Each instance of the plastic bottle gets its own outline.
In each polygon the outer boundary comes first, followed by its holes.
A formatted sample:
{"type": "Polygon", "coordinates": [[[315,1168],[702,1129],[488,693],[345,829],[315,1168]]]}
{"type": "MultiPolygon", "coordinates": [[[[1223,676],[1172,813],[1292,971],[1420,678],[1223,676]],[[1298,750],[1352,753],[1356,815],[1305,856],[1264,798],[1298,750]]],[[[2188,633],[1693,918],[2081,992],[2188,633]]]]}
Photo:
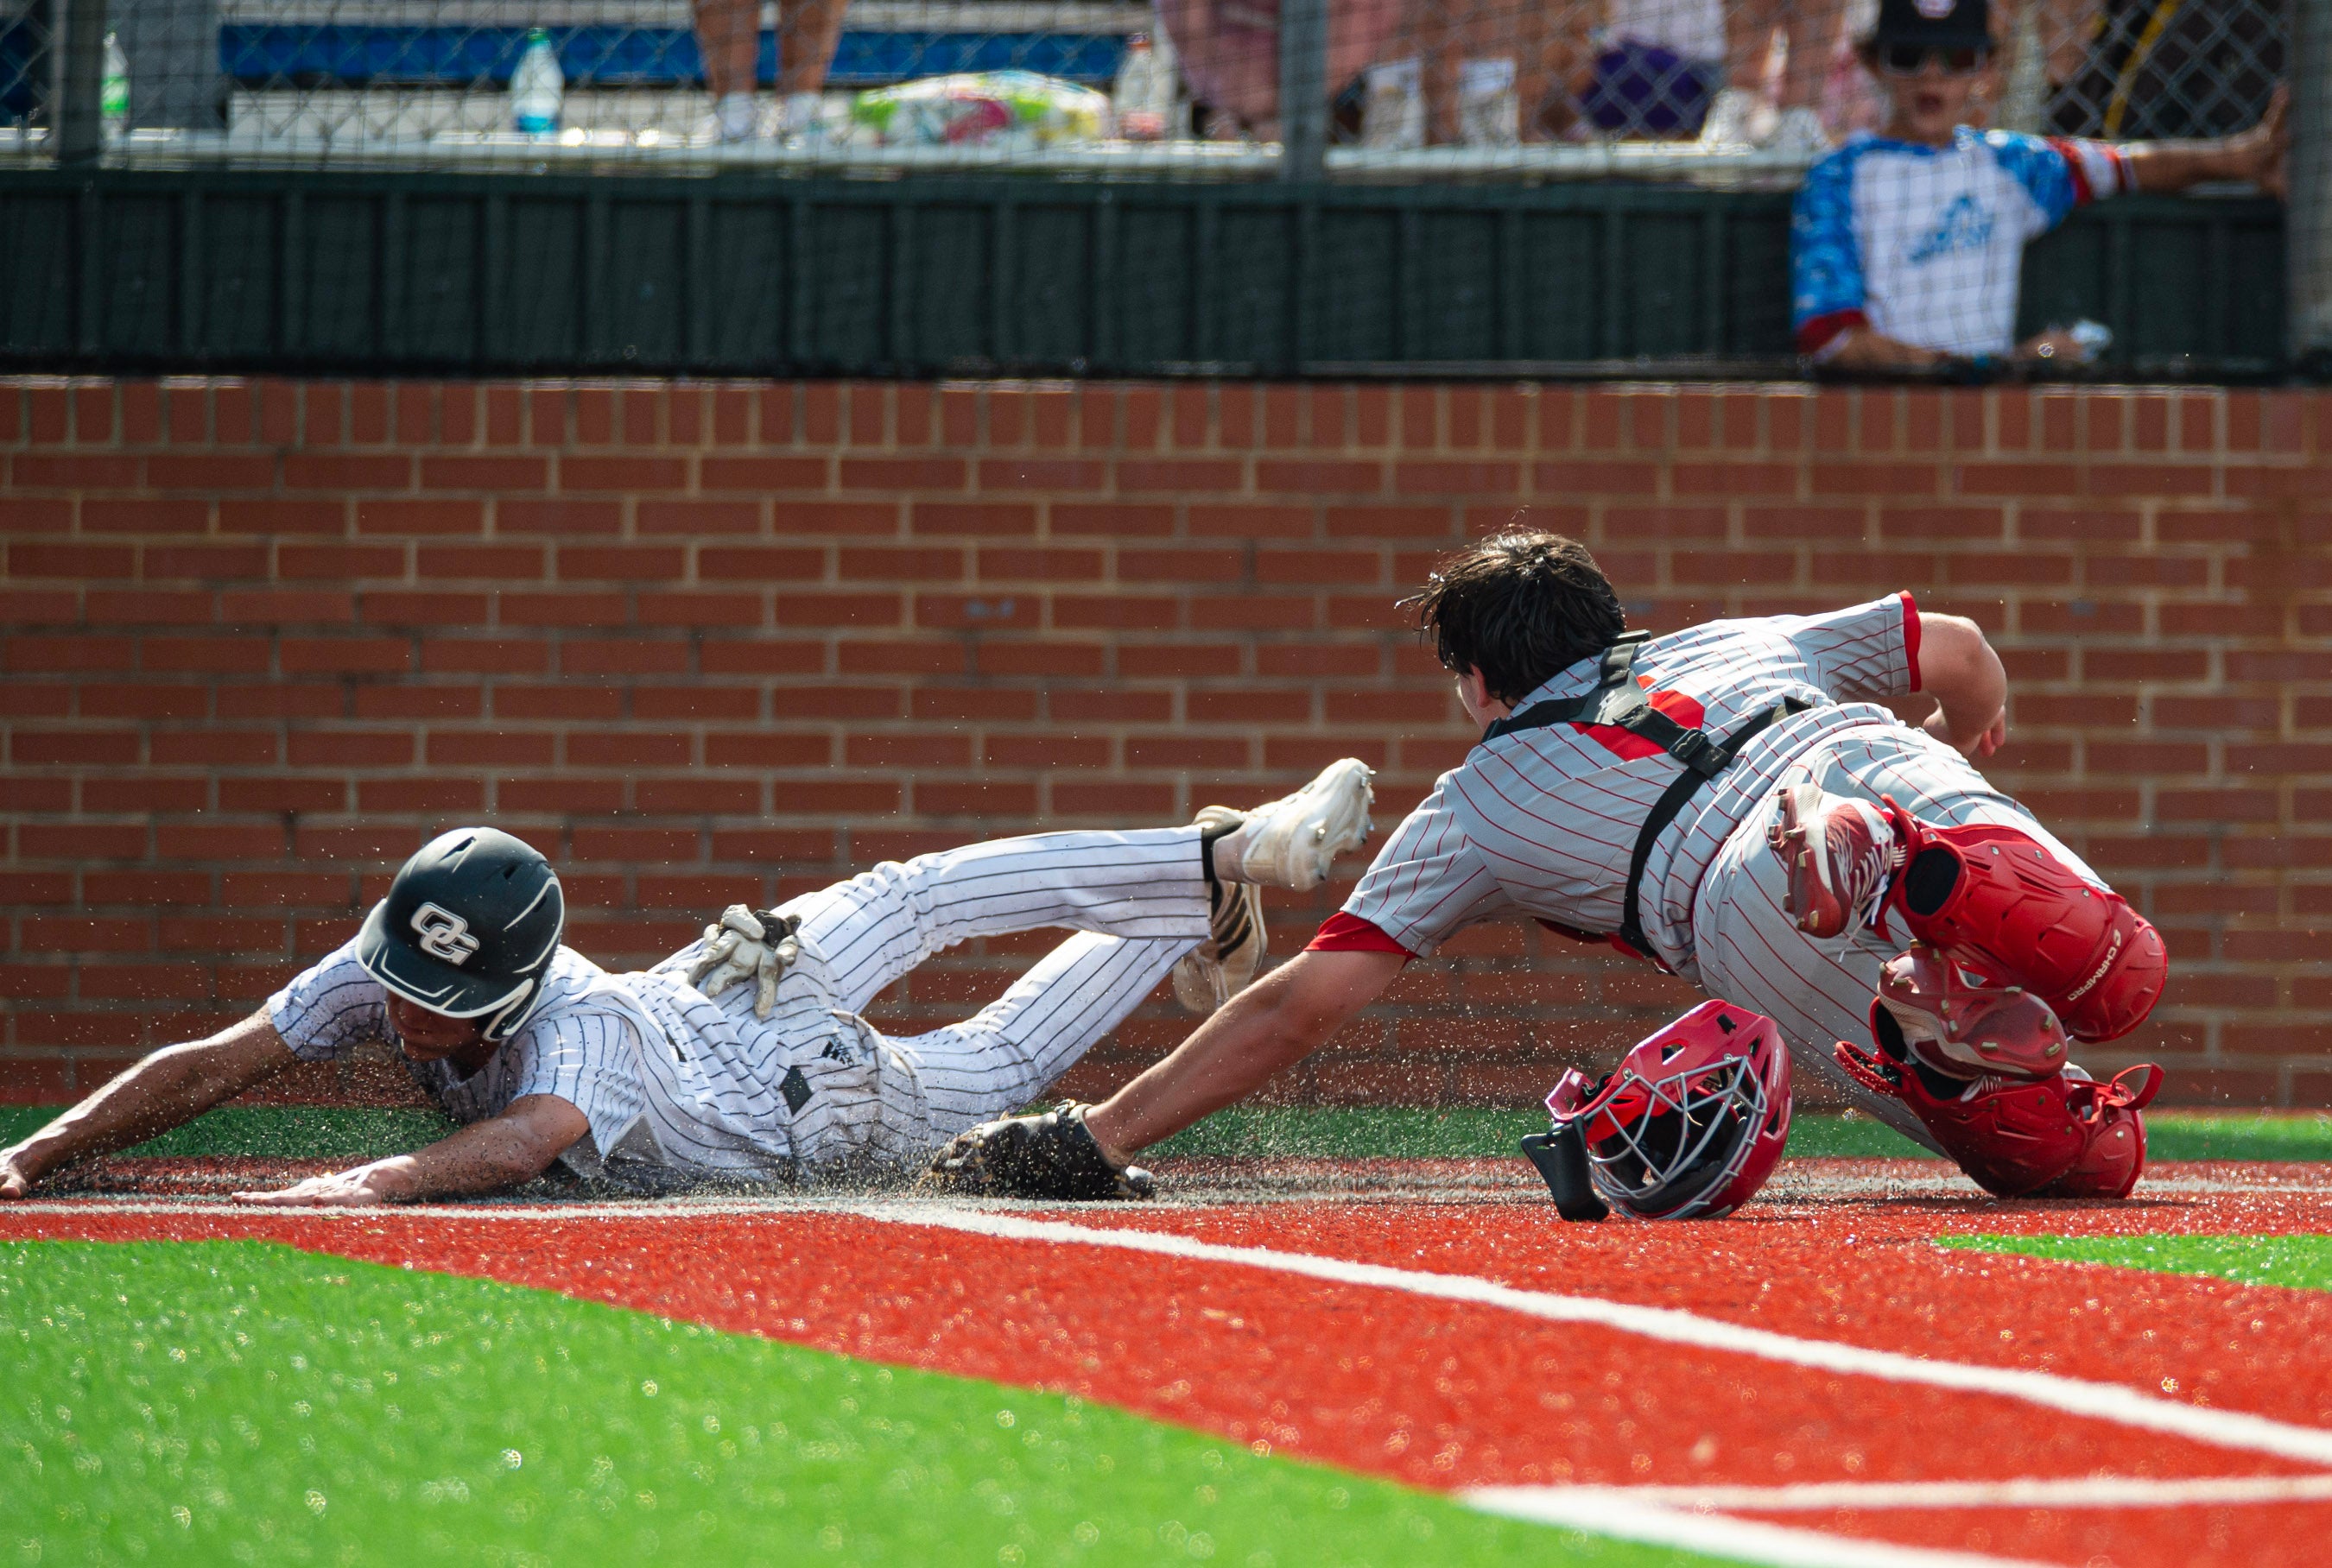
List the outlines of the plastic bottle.
{"type": "Polygon", "coordinates": [[[1155,141],[1166,137],[1175,88],[1171,74],[1159,58],[1147,34],[1136,33],[1130,36],[1113,84],[1113,104],[1118,135],[1127,140],[1155,141]]]}
{"type": "Polygon", "coordinates": [[[128,128],[129,97],[129,73],[128,61],[115,33],[110,31],[105,34],[100,93],[100,117],[103,138],[110,143],[121,141],[128,128]]]}
{"type": "Polygon", "coordinates": [[[511,76],[511,93],[515,129],[529,136],[557,132],[560,124],[564,79],[551,41],[543,28],[530,30],[524,51],[511,76]]]}

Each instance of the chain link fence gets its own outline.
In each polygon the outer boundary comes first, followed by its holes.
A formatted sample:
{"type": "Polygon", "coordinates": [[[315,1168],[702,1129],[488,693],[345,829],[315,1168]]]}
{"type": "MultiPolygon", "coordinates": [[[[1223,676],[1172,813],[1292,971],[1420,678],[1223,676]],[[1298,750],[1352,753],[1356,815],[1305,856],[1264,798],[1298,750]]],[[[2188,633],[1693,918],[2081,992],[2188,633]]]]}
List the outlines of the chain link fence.
{"type": "MultiPolygon", "coordinates": [[[[1857,53],[1876,0],[0,0],[0,156],[41,162],[57,156],[71,18],[104,30],[100,156],[112,162],[389,160],[424,166],[627,159],[821,166],[1022,166],[1259,176],[1278,168],[1284,135],[1316,126],[1327,174],[1563,178],[1631,173],[1784,182],[1822,150],[1880,122],[1884,100],[1857,53]],[[1322,18],[1317,59],[1282,59],[1282,31],[1307,14],[1322,18]]],[[[2130,139],[2219,135],[2255,122],[2284,69],[2287,25],[2277,0],[2008,0],[1992,13],[1999,50],[1978,100],[1989,124],[2034,132],[2130,139]]]]}

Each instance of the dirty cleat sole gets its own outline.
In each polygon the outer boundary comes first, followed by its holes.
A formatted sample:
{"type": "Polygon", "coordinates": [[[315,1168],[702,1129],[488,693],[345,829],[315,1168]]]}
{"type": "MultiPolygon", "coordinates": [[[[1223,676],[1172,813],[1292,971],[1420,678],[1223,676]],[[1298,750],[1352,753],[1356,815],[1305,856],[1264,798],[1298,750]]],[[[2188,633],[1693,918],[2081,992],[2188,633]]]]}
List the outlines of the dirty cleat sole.
{"type": "Polygon", "coordinates": [[[1779,806],[1776,821],[1768,828],[1768,841],[1786,870],[1783,908],[1804,934],[1827,940],[1850,929],[1901,863],[1900,845],[1893,829],[1876,808],[1859,800],[1826,794],[1819,784],[1810,782],[1782,786],[1777,793],[1779,806]]]}

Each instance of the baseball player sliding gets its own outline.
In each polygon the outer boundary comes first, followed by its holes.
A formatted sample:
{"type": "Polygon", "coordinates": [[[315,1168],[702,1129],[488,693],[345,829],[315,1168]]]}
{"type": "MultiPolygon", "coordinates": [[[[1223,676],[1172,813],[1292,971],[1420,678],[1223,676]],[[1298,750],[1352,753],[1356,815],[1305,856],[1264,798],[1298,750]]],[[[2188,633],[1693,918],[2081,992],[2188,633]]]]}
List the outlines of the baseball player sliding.
{"type": "MultiPolygon", "coordinates": [[[[1027,1104],[1174,971],[1177,993],[1204,1008],[1247,983],[1264,950],[1259,888],[1310,889],[1368,832],[1369,769],[1348,758],[1294,794],[1244,813],[1209,806],[1195,825],[1153,831],[1058,832],[991,841],[890,863],[761,915],[733,906],[703,937],[646,972],[611,975],[559,942],[566,915],[559,879],[541,855],[510,834],[478,826],[440,835],[406,863],[353,940],[295,978],[260,1011],[208,1040],[158,1050],[26,1140],[0,1152],[0,1196],[17,1197],[68,1162],[133,1145],[304,1061],[331,1060],[370,1040],[395,1043],[425,1091],[464,1127],[424,1149],[240,1199],[263,1205],[358,1205],[488,1191],[532,1178],[559,1161],[578,1175],[653,1185],[675,1178],[788,1179],[842,1170],[919,1166],[955,1133],[1027,1104]],[[887,1038],[858,1015],[877,994],[937,952],[967,939],[1054,927],[1075,932],[972,1018],[913,1038],[887,1038]]],[[[1054,1179],[1079,1174],[1098,1196],[1145,1192],[1146,1175],[1103,1162],[1068,1109],[1046,1125],[1074,1158],[1054,1179]]]]}
{"type": "Polygon", "coordinates": [[[1798,1072],[1823,1081],[2000,1193],[2120,1196],[2144,1160],[2140,1109],[2160,1082],[2151,1067],[2098,1084],[2069,1062],[2071,1044],[2121,1036],[2146,1018],[2166,980],[2165,948],[2155,929],[2024,810],[1971,766],[2005,741],[2003,666],[1973,622],[1920,613],[1908,593],[1821,614],[1716,622],[1653,639],[1627,632],[1619,597],[1584,548],[1557,535],[1515,534],[1490,539],[1447,561],[1414,604],[1483,740],[1404,822],[1307,950],[1225,1006],[1167,1058],[1098,1106],[974,1127],[941,1155],[934,1175],[957,1190],[1046,1196],[1106,1196],[1101,1183],[1051,1180],[1059,1150],[1088,1144],[1112,1166],[1254,1089],[1321,1044],[1402,970],[1470,924],[1517,915],[1653,962],[1778,1023],[1798,1072]],[[1903,724],[1874,699],[1925,691],[1938,706],[1921,727],[1903,724]]]}

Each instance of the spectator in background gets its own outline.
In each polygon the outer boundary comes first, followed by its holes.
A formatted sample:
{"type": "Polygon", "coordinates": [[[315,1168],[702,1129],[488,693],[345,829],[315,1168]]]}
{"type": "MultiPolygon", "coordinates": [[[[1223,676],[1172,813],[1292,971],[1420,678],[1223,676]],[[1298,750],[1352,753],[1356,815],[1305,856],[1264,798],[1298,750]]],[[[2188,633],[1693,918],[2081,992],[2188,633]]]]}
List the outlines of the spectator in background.
{"type": "MultiPolygon", "coordinates": [[[[1814,113],[1830,140],[1838,141],[1857,131],[1876,130],[1886,119],[1885,97],[1858,58],[1858,42],[1873,32],[1878,0],[1731,0],[1726,8],[1729,85],[1747,89],[1757,84],[1776,30],[1786,43],[1786,62],[1775,104],[1784,114],[1799,109],[1814,113]]],[[[2086,41],[2097,28],[2100,0],[2009,0],[1993,7],[1999,36],[2014,41],[2036,37],[2044,54],[2038,84],[2042,97],[2081,70],[2088,52],[2086,41]],[[2029,19],[2030,33],[2019,29],[2029,19]]],[[[2094,134],[2096,129],[2060,124],[2055,128],[2071,135],[2094,134]]],[[[2272,0],[2222,0],[2234,5],[2272,4],[2272,0]]],[[[2006,128],[2039,129],[2037,119],[2006,128]]],[[[2157,0],[2169,6],[2182,0],[2157,0]]],[[[2147,0],[2115,0],[2139,5],[2147,0]]]]}
{"type": "MultiPolygon", "coordinates": [[[[753,139],[760,134],[760,110],[756,100],[760,0],[692,0],[694,27],[721,140],[728,143],[753,139]]],[[[806,133],[817,122],[819,102],[841,33],[848,0],[781,0],[778,32],[780,136],[806,133]]]]}
{"type": "Polygon", "coordinates": [[[1581,100],[1586,119],[1604,132],[1687,138],[1697,135],[1717,90],[1725,85],[1728,52],[1725,17],[1720,0],[1610,0],[1609,46],[1597,52],[1591,81],[1581,100]]]}
{"type": "Polygon", "coordinates": [[[1965,123],[1972,96],[1987,81],[1993,47],[1985,0],[1881,0],[1876,29],[1859,51],[1888,98],[1888,119],[1878,136],[1858,136],[1811,168],[1796,201],[1792,227],[1793,321],[1800,350],[1819,364],[1860,371],[1916,370],[2006,356],[2079,361],[2088,351],[2068,333],[2053,330],[2012,346],[2022,247],[2084,203],[2132,189],[2170,192],[2209,180],[2250,181],[2279,194],[2287,140],[2280,89],[2256,126],[2239,136],[2200,141],[2115,144],[1976,130],[1965,123]]]}
{"type": "Polygon", "coordinates": [[[1517,5],[1514,0],[1410,0],[1378,62],[1406,60],[1418,62],[1418,85],[1423,98],[1423,138],[1433,145],[1534,140],[1561,133],[1576,117],[1572,93],[1591,54],[1582,5],[1562,4],[1517,5]],[[1492,131],[1477,113],[1469,122],[1466,73],[1486,69],[1512,90],[1503,126],[1492,131]]]}
{"type": "MultiPolygon", "coordinates": [[[[1274,140],[1278,138],[1278,0],[1157,0],[1158,21],[1176,52],[1193,98],[1208,107],[1212,136],[1274,140]]],[[[1336,0],[1330,5],[1327,71],[1322,97],[1331,100],[1381,52],[1404,13],[1403,0],[1336,0]]]]}

